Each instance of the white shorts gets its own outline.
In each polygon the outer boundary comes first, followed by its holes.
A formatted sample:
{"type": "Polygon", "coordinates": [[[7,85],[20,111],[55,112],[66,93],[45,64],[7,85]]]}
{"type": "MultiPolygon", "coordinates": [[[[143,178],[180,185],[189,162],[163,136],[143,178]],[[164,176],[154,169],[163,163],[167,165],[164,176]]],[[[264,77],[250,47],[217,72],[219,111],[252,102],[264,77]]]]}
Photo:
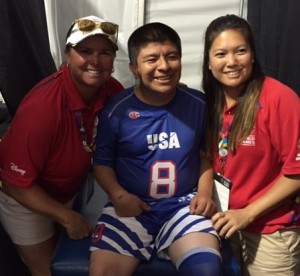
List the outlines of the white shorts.
{"type": "Polygon", "coordinates": [[[52,220],[44,216],[34,212],[26,208],[15,200],[4,193],[0,189],[0,220],[3,227],[6,231],[10,237],[13,243],[19,245],[32,245],[40,243],[49,239],[55,234],[56,230],[56,223],[52,220]]]}

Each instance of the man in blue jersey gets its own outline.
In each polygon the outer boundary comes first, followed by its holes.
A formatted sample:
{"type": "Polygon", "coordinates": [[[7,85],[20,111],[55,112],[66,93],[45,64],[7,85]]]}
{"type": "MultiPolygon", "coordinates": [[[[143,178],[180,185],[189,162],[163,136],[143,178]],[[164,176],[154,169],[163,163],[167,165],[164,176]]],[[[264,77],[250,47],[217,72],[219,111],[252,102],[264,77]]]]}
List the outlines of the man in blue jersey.
{"type": "Polygon", "coordinates": [[[196,90],[180,86],[179,82],[181,74],[181,41],[175,30],[162,23],[149,23],[135,30],[129,38],[128,45],[130,68],[137,81],[137,85],[125,90],[111,100],[103,111],[100,119],[96,141],[96,153],[94,157],[94,170],[96,179],[108,195],[109,199],[99,219],[92,238],[89,275],[131,275],[141,260],[149,260],[152,254],[172,260],[180,275],[194,275],[215,276],[220,274],[221,259],[219,251],[219,239],[211,224],[210,218],[216,211],[216,207],[211,198],[212,188],[212,169],[201,150],[204,144],[204,119],[205,107],[204,94],[196,90]]]}

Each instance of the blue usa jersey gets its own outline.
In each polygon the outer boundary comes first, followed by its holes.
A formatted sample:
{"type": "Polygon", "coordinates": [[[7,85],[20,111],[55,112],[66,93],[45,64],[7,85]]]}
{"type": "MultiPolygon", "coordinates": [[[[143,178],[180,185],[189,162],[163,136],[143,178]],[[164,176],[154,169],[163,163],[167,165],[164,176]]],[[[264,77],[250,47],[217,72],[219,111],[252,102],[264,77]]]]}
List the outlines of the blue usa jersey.
{"type": "Polygon", "coordinates": [[[205,108],[204,93],[188,88],[177,88],[175,97],[165,106],[151,106],[140,101],[135,95],[132,87],[113,97],[103,110],[99,122],[96,141],[96,152],[94,158],[94,165],[102,165],[112,167],[116,174],[119,182],[127,191],[147,200],[182,196],[193,191],[197,186],[199,175],[200,163],[199,152],[204,142],[204,113],[205,108]]]}

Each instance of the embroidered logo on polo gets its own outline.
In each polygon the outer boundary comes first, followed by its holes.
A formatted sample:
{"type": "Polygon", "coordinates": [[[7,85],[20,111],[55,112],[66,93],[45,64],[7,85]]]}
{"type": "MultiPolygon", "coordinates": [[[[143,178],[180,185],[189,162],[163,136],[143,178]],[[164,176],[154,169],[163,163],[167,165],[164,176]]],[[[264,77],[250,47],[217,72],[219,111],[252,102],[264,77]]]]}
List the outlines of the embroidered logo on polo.
{"type": "Polygon", "coordinates": [[[10,167],[12,171],[15,171],[19,173],[23,176],[25,176],[23,175],[27,172],[26,171],[19,168],[16,164],[13,163],[12,162],[10,167]]]}
{"type": "Polygon", "coordinates": [[[250,134],[248,137],[241,142],[241,145],[246,146],[253,146],[257,145],[255,143],[255,136],[254,134],[250,134]]]}

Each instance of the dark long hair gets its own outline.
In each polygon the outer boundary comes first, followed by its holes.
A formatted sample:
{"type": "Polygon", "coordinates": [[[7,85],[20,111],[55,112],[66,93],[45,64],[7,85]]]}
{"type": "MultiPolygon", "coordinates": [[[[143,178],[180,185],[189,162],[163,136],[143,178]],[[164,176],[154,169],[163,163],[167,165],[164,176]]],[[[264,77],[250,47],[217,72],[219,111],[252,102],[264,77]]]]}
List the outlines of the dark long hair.
{"type": "Polygon", "coordinates": [[[235,15],[226,15],[217,18],[210,23],[207,28],[205,34],[204,51],[203,66],[202,70],[203,74],[202,82],[202,86],[207,98],[207,122],[208,126],[207,133],[207,143],[210,155],[217,149],[219,135],[222,119],[222,114],[225,102],[225,98],[222,86],[214,77],[209,69],[209,52],[215,38],[224,31],[229,30],[235,30],[241,33],[241,34],[249,45],[253,54],[253,67],[251,75],[244,85],[239,97],[233,121],[231,127],[228,142],[228,149],[234,153],[237,145],[239,143],[249,135],[254,126],[256,110],[257,108],[259,95],[262,87],[263,81],[265,76],[257,59],[256,54],[253,34],[249,23],[244,19],[235,15]]]}

